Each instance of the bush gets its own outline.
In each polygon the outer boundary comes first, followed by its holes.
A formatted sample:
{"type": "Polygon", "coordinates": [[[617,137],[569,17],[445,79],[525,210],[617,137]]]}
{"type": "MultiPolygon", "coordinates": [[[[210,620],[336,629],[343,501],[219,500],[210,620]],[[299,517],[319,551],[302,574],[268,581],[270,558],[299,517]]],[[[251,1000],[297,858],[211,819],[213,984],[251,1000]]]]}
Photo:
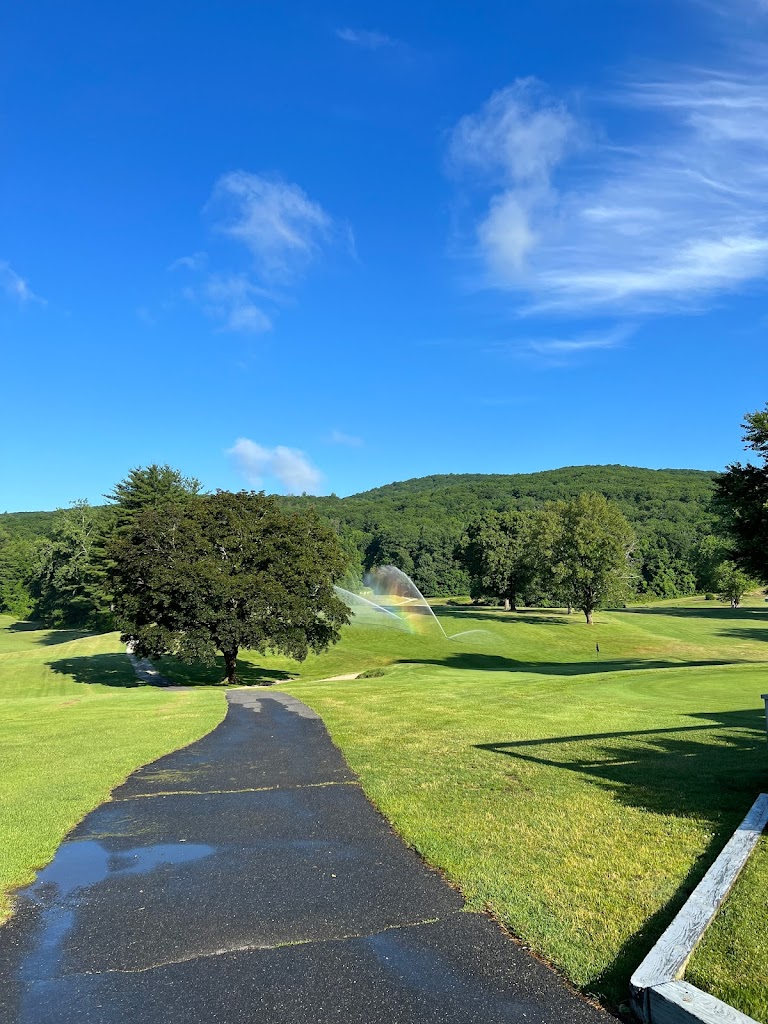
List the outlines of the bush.
{"type": "Polygon", "coordinates": [[[385,669],[381,668],[373,668],[364,671],[357,676],[358,679],[378,678],[386,675],[387,673],[385,669]]]}
{"type": "Polygon", "coordinates": [[[705,595],[705,600],[708,601],[712,601],[716,599],[716,595],[715,594],[711,592],[707,592],[705,595]]]}

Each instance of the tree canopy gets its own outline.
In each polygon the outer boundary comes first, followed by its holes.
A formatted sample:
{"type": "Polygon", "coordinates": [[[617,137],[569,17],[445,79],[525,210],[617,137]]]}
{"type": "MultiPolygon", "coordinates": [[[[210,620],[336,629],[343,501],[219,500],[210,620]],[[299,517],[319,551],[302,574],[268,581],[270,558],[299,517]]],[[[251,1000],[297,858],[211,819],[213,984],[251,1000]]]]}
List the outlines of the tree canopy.
{"type": "Polygon", "coordinates": [[[718,477],[716,484],[715,506],[722,517],[723,526],[730,542],[733,561],[749,575],[764,583],[768,583],[768,403],[765,409],[746,415],[743,425],[745,446],[759,456],[759,464],[748,463],[744,465],[738,462],[727,467],[726,472],[718,477]]]}
{"type": "Polygon", "coordinates": [[[348,609],[333,591],[333,583],[344,574],[348,561],[333,531],[310,510],[305,513],[286,513],[273,498],[257,493],[220,491],[191,501],[141,508],[127,528],[114,536],[111,551],[115,610],[124,641],[130,642],[140,656],[156,657],[167,654],[212,664],[218,651],[223,655],[228,682],[236,683],[236,658],[240,649],[279,653],[302,661],[310,651],[320,651],[339,639],[341,627],[348,621],[348,609]]]}
{"type": "Polygon", "coordinates": [[[560,535],[554,546],[557,583],[565,592],[569,603],[582,610],[588,623],[592,623],[594,610],[606,602],[627,597],[631,590],[631,570],[630,557],[634,542],[634,534],[629,523],[618,507],[607,501],[603,494],[583,493],[570,501],[557,504],[557,512],[560,522],[560,535]]]}
{"type": "MultiPolygon", "coordinates": [[[[468,594],[472,577],[460,552],[469,525],[488,514],[537,513],[551,502],[568,501],[583,492],[599,492],[616,505],[630,522],[638,539],[633,553],[637,597],[679,597],[699,591],[715,590],[716,570],[727,553],[716,537],[717,521],[711,506],[715,473],[685,470],[650,470],[616,465],[571,467],[531,474],[439,475],[404,481],[346,497],[277,497],[277,503],[282,509],[300,511],[313,506],[339,537],[349,556],[350,581],[375,564],[395,563],[410,575],[422,592],[431,597],[468,594]]],[[[197,499],[201,494],[198,482],[165,465],[134,469],[109,495],[114,526],[121,530],[137,510],[145,506],[197,499]]],[[[28,543],[28,552],[51,534],[59,513],[30,512],[0,515],[0,525],[16,540],[28,543]]],[[[9,587],[16,593],[34,590],[27,568],[14,561],[9,587]]],[[[544,587],[540,579],[519,601],[538,600],[552,589],[553,580],[544,587]]],[[[41,617],[45,611],[37,606],[32,613],[41,617]]]]}

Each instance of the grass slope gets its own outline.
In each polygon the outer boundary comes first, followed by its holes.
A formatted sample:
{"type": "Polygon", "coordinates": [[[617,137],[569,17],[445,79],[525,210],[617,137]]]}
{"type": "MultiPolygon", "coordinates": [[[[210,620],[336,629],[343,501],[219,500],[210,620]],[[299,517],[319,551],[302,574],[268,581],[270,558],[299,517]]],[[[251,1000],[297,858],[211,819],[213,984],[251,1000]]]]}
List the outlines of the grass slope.
{"type": "MultiPolygon", "coordinates": [[[[373,800],[412,846],[462,888],[472,908],[487,907],[516,935],[555,964],[577,985],[614,1005],[626,1000],[628,977],[683,902],[760,791],[768,789],[768,761],[760,695],[765,690],[768,626],[765,605],[756,602],[735,612],[697,600],[603,614],[592,631],[575,616],[529,613],[511,616],[489,610],[439,608],[448,632],[474,626],[488,631],[449,641],[433,636],[410,636],[386,629],[350,629],[338,648],[300,667],[278,658],[261,662],[273,673],[301,671],[301,676],[281,685],[319,711],[373,800]],[[320,681],[321,677],[391,665],[383,679],[320,681]]],[[[767,964],[759,959],[738,967],[758,979],[767,964]]],[[[761,1015],[745,987],[740,1009],[761,1015]]],[[[731,977],[734,965],[720,954],[721,975],[731,977]]]]}
{"type": "Polygon", "coordinates": [[[0,922],[11,912],[12,890],[31,881],[36,870],[48,862],[65,834],[135,768],[203,735],[224,716],[223,694],[212,690],[189,693],[164,691],[148,687],[136,688],[132,669],[115,634],[94,636],[68,631],[38,631],[0,615],[0,922]],[[87,663],[88,673],[78,670],[87,663]]]}
{"type": "MultiPolygon", "coordinates": [[[[768,790],[768,761],[761,701],[768,659],[768,608],[756,600],[736,612],[696,599],[601,614],[592,630],[578,617],[549,612],[507,614],[489,609],[437,607],[447,632],[481,629],[448,642],[435,631],[413,635],[387,628],[349,626],[340,645],[303,663],[246,655],[240,666],[244,682],[275,681],[317,709],[373,799],[407,841],[463,889],[471,908],[488,907],[507,927],[585,990],[616,1006],[627,998],[627,979],[705,871],[759,792],[768,790]],[[380,668],[386,675],[367,679],[328,681],[328,677],[380,668]]],[[[165,693],[150,688],[122,689],[131,676],[115,638],[6,631],[0,633],[0,745],[12,755],[0,781],[13,810],[11,861],[2,861],[0,878],[5,886],[23,881],[51,855],[60,836],[131,768],[203,733],[223,715],[221,692],[203,685],[189,693],[165,693]]],[[[768,875],[762,858],[739,881],[734,912],[717,923],[694,965],[695,980],[768,1024],[763,1000],[767,949],[746,934],[758,926],[768,893],[768,875]],[[718,942],[718,928],[732,929],[718,942]]],[[[224,669],[191,668],[164,658],[160,668],[176,682],[220,683],[224,669]]],[[[0,848],[8,850],[8,831],[1,831],[0,848]]]]}

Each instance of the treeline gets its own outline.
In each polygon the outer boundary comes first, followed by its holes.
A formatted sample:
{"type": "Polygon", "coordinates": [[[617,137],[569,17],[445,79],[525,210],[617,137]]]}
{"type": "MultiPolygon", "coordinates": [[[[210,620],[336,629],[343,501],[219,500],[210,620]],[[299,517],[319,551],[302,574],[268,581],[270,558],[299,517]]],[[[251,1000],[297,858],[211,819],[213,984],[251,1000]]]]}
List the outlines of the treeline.
{"type": "Polygon", "coordinates": [[[400,482],[348,497],[293,497],[280,500],[297,508],[310,502],[352,540],[365,569],[377,564],[393,563],[412,576],[420,590],[428,596],[469,594],[473,579],[460,553],[467,528],[487,515],[538,510],[550,502],[568,501],[584,493],[599,493],[616,505],[632,526],[636,538],[633,553],[634,595],[643,598],[672,598],[715,589],[717,567],[725,556],[724,545],[717,535],[717,518],[712,507],[715,473],[689,470],[652,470],[620,466],[584,466],[527,474],[505,475],[440,475],[400,482]]]}
{"type": "MultiPolygon", "coordinates": [[[[348,554],[351,576],[378,564],[395,564],[409,574],[427,597],[485,593],[470,552],[472,537],[498,526],[499,518],[513,513],[530,514],[585,493],[601,494],[626,518],[634,534],[628,592],[635,597],[668,598],[717,589],[726,546],[717,534],[717,519],[712,504],[715,474],[683,470],[648,470],[622,466],[576,467],[525,475],[447,475],[418,478],[347,497],[281,497],[277,502],[288,511],[312,506],[334,528],[348,554]]],[[[109,497],[109,504],[95,507],[81,501],[64,510],[0,515],[0,609],[22,617],[32,615],[53,625],[100,626],[110,622],[110,598],[104,579],[106,540],[118,524],[124,501],[158,501],[170,486],[182,486],[197,495],[200,482],[187,480],[169,467],[154,467],[132,473],[109,497]],[[133,498],[119,491],[120,486],[138,487],[133,498]]],[[[520,591],[520,601],[560,600],[540,584],[520,591]]]]}

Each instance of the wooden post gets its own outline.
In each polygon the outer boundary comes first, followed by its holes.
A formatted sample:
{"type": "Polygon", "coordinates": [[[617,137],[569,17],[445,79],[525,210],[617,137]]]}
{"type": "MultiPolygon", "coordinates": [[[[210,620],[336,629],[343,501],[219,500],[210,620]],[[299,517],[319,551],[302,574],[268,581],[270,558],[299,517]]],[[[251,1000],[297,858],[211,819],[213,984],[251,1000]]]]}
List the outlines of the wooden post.
{"type": "Polygon", "coordinates": [[[690,1024],[694,1022],[739,1021],[743,1024],[751,1020],[720,1001],[715,1001],[681,980],[690,956],[731,888],[768,823],[768,795],[762,793],[756,800],[749,812],[675,918],[632,976],[630,985],[633,1005],[638,1016],[647,1024],[690,1024]],[[716,1003],[719,1008],[714,1014],[709,1011],[716,1003]]]}

